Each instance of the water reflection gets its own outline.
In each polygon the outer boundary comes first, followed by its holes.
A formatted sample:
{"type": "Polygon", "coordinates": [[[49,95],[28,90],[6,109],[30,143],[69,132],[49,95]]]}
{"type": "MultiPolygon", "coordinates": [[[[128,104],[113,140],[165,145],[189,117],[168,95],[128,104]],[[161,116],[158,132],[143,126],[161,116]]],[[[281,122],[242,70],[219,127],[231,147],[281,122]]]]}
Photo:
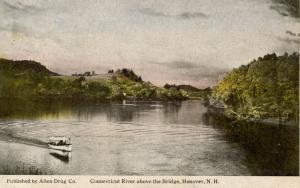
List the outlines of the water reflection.
{"type": "MultiPolygon", "coordinates": [[[[0,102],[0,164],[13,164],[17,161],[23,164],[37,166],[47,172],[58,174],[136,175],[241,175],[262,174],[258,171],[264,169],[260,163],[253,168],[260,169],[256,171],[250,166],[255,163],[249,163],[249,150],[230,136],[226,135],[220,123],[213,117],[207,114],[207,109],[198,101],[170,102],[146,101],[94,102],[88,101],[67,101],[49,100],[45,101],[19,100],[12,101],[6,100],[0,102]],[[73,147],[72,155],[50,151],[43,145],[51,136],[63,136],[70,137],[73,142],[73,147]]],[[[288,168],[292,163],[279,163],[284,166],[275,166],[282,169],[288,168]]],[[[290,148],[282,148],[281,150],[287,153],[290,148]]],[[[264,171],[264,174],[275,174],[270,171],[264,171]]],[[[0,173],[4,173],[1,169],[0,165],[0,173]]],[[[267,154],[262,156],[267,158],[267,154]]],[[[259,159],[251,158],[255,161],[259,159]]],[[[285,143],[282,147],[286,147],[285,143]]]]}
{"type": "Polygon", "coordinates": [[[57,119],[61,117],[62,116],[70,116],[71,112],[72,104],[77,105],[75,106],[80,105],[70,101],[63,101],[47,99],[48,100],[31,99],[18,98],[14,99],[4,99],[0,100],[0,118],[5,119],[13,119],[11,118],[20,119],[31,119],[50,118],[57,119]]]}
{"type": "Polygon", "coordinates": [[[58,150],[50,149],[49,150],[50,155],[51,155],[56,158],[66,163],[68,163],[71,159],[72,155],[71,152],[62,151],[58,150]]]}
{"type": "Polygon", "coordinates": [[[206,124],[218,129],[222,129],[227,134],[226,138],[241,144],[247,150],[247,165],[254,175],[276,175],[280,176],[293,175],[299,175],[299,127],[295,126],[284,126],[261,124],[256,122],[236,121],[234,122],[220,115],[211,113],[203,113],[203,119],[206,124]]]}

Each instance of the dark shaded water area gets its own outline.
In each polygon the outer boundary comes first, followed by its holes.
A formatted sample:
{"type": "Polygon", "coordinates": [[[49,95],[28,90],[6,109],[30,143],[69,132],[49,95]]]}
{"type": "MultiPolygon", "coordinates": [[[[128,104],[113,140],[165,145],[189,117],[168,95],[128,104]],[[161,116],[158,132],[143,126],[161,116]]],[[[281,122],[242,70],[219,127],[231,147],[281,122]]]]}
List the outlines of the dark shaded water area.
{"type": "Polygon", "coordinates": [[[286,126],[282,127],[244,122],[233,122],[218,114],[210,113],[208,109],[197,100],[164,102],[158,101],[121,101],[107,102],[44,100],[7,99],[0,101],[0,174],[28,174],[30,168],[38,169],[41,174],[78,174],[101,175],[298,175],[299,170],[298,165],[299,161],[298,138],[299,127],[286,126]],[[46,144],[50,136],[66,136],[71,138],[73,145],[73,150],[70,154],[58,153],[48,149],[46,144]]]}
{"type": "Polygon", "coordinates": [[[234,121],[229,119],[218,113],[206,113],[204,116],[208,124],[218,129],[222,129],[226,134],[228,139],[240,144],[246,152],[247,162],[247,166],[253,175],[278,176],[299,176],[299,126],[289,126],[274,124],[263,124],[258,122],[242,121],[234,121]]]}

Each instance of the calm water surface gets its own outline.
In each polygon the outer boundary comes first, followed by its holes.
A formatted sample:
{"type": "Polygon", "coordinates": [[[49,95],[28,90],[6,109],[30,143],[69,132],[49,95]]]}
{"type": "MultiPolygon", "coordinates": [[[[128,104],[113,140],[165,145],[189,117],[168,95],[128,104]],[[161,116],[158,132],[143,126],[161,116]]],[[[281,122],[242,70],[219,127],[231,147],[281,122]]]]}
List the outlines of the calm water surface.
{"type": "MultiPolygon", "coordinates": [[[[50,104],[41,106],[23,106],[23,108],[13,109],[18,114],[5,116],[0,119],[0,165],[24,165],[35,166],[45,172],[53,174],[128,175],[250,175],[245,160],[245,152],[239,145],[228,140],[222,130],[214,128],[205,121],[204,115],[207,110],[199,101],[171,102],[133,102],[124,102],[66,105],[56,105],[50,104]],[[70,137],[73,144],[72,157],[67,161],[51,154],[45,144],[50,136],[65,136],[70,137]]],[[[7,107],[1,106],[2,112],[11,110],[8,103],[7,107]]]]}

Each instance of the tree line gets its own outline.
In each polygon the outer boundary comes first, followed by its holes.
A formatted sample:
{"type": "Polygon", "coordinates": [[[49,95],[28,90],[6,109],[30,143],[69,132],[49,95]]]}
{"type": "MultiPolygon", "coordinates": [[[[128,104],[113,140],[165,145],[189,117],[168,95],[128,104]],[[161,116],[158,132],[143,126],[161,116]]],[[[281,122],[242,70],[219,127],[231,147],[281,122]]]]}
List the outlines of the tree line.
{"type": "Polygon", "coordinates": [[[272,54],[268,54],[252,61],[249,64],[240,66],[229,73],[227,75],[213,90],[212,99],[225,107],[225,113],[230,116],[240,119],[257,119],[274,118],[278,119],[281,125],[290,120],[296,120],[298,123],[299,115],[299,53],[287,54],[286,52],[283,56],[278,56],[274,53],[272,54]]]}

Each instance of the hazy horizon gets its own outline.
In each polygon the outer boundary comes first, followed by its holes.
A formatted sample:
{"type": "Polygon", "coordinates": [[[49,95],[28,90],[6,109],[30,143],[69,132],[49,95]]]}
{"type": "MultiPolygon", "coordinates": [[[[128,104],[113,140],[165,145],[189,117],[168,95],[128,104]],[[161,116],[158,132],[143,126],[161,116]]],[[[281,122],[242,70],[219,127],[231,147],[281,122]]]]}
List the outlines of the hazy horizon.
{"type": "Polygon", "coordinates": [[[149,0],[145,1],[131,0],[125,2],[120,0],[101,0],[97,1],[89,0],[84,1],[80,0],[73,1],[69,0],[54,1],[48,0],[2,0],[0,4],[0,39],[3,43],[0,47],[0,58],[4,58],[18,60],[22,59],[33,60],[40,62],[52,71],[64,74],[94,70],[98,73],[105,73],[108,69],[131,68],[145,80],[161,86],[166,83],[174,84],[190,84],[201,88],[214,85],[221,74],[261,56],[274,52],[278,54],[299,52],[300,36],[300,26],[299,17],[288,16],[283,5],[278,6],[275,0],[184,0],[149,0]]]}

